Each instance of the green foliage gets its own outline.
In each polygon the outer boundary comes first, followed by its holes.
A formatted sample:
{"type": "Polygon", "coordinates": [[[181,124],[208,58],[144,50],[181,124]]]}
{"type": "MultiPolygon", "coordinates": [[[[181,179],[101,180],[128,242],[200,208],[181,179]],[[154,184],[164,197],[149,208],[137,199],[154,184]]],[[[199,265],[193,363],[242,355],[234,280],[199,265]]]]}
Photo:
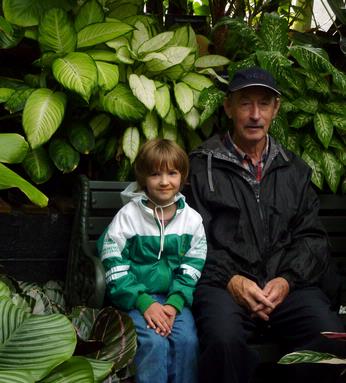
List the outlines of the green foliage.
{"type": "MultiPolygon", "coordinates": [[[[83,161],[88,161],[88,168],[95,168],[95,173],[109,162],[115,162],[119,171],[115,172],[123,177],[129,170],[122,172],[120,168],[135,160],[141,142],[158,136],[169,137],[190,148],[196,140],[187,132],[203,128],[204,119],[201,115],[203,111],[198,104],[199,93],[214,84],[214,79],[221,80],[213,68],[219,68],[230,63],[226,57],[215,55],[198,56],[198,47],[194,30],[187,25],[167,31],[162,30],[154,17],[143,15],[143,0],[125,0],[45,1],[44,7],[38,0],[2,0],[3,16],[0,20],[0,48],[12,47],[30,39],[38,53],[29,71],[17,79],[0,78],[0,103],[5,104],[2,114],[11,113],[5,117],[15,119],[16,132],[29,153],[16,158],[34,183],[44,183],[58,171],[65,173],[74,172],[83,161]],[[77,128],[76,119],[81,124],[77,128]]],[[[219,105],[215,102],[207,107],[211,116],[219,105]]],[[[5,181],[0,177],[0,183],[6,188],[5,181]]]]}
{"type": "Polygon", "coordinates": [[[127,315],[109,307],[100,310],[83,307],[76,307],[67,315],[61,286],[56,282],[51,281],[42,286],[32,283],[17,282],[0,275],[0,316],[3,330],[0,339],[0,380],[8,382],[72,382],[101,382],[108,377],[116,380],[119,373],[128,367],[134,356],[136,349],[136,336],[132,320],[127,315]]]}
{"type": "Polygon", "coordinates": [[[346,152],[345,121],[346,75],[332,65],[326,52],[321,47],[297,43],[288,32],[288,21],[275,14],[262,14],[261,23],[251,28],[247,23],[236,20],[223,21],[219,24],[228,26],[231,37],[228,41],[227,51],[233,62],[227,67],[230,79],[237,69],[257,65],[271,72],[276,79],[282,92],[280,113],[273,122],[270,132],[280,143],[301,156],[309,164],[313,171],[312,180],[319,189],[330,190],[335,193],[344,190],[345,178],[345,170],[344,153],[346,152]],[[249,42],[244,48],[239,46],[239,42],[245,39],[249,42]]]}

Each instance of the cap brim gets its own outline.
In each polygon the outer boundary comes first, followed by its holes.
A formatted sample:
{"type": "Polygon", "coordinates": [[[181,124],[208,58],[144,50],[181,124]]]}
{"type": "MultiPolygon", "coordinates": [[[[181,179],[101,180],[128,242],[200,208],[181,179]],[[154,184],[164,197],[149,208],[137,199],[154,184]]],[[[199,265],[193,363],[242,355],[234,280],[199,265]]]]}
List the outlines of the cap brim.
{"type": "Polygon", "coordinates": [[[231,92],[237,91],[239,90],[250,87],[258,86],[266,88],[271,90],[275,93],[279,95],[281,95],[281,92],[280,92],[276,89],[270,86],[266,85],[262,83],[250,83],[252,84],[241,85],[233,87],[228,89],[230,93],[231,92]]]}

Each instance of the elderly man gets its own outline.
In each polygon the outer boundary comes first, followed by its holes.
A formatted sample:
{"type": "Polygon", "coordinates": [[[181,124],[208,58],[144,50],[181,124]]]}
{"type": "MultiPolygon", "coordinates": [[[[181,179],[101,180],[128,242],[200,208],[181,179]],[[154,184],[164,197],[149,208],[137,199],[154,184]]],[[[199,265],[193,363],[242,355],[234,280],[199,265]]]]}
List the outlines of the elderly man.
{"type": "MultiPolygon", "coordinates": [[[[224,103],[225,114],[229,117],[231,127],[224,136],[214,136],[191,154],[190,179],[193,205],[202,215],[208,239],[207,261],[195,294],[194,303],[194,313],[199,334],[201,353],[199,383],[247,383],[254,376],[259,359],[257,353],[248,346],[248,340],[259,330],[269,332],[289,350],[308,349],[338,353],[343,351],[341,343],[325,339],[320,335],[320,331],[344,331],[342,323],[330,308],[330,301],[320,287],[322,277],[329,268],[329,253],[326,235],[318,217],[319,202],[310,182],[311,170],[302,160],[276,142],[268,133],[272,121],[277,114],[280,106],[280,93],[271,74],[260,68],[255,67],[236,72],[229,86],[229,93],[224,103]]],[[[317,377],[311,378],[306,375],[315,372],[316,368],[309,365],[308,371],[300,371],[295,382],[301,379],[306,382],[327,382],[322,370],[318,368],[317,377]]]]}

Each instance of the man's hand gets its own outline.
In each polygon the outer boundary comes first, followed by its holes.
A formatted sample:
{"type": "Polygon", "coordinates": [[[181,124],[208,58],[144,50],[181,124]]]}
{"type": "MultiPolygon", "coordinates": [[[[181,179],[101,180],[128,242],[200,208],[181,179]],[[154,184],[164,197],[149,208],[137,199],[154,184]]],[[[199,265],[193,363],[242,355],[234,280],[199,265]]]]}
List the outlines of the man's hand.
{"type": "Polygon", "coordinates": [[[171,312],[164,306],[157,302],[153,302],[144,313],[144,317],[147,322],[148,326],[149,327],[155,330],[157,334],[164,336],[168,336],[171,332],[171,327],[172,319],[170,314],[167,313],[171,312]]]}
{"type": "Polygon", "coordinates": [[[234,275],[230,280],[227,286],[228,291],[229,291],[237,303],[247,308],[255,315],[266,321],[270,319],[265,309],[267,308],[270,309],[270,313],[275,307],[274,304],[268,298],[263,290],[253,281],[243,276],[239,275],[234,275]]]}
{"type": "Polygon", "coordinates": [[[280,303],[282,303],[289,293],[289,284],[287,280],[281,277],[276,277],[268,282],[265,286],[263,290],[264,293],[276,308],[280,303]]]}

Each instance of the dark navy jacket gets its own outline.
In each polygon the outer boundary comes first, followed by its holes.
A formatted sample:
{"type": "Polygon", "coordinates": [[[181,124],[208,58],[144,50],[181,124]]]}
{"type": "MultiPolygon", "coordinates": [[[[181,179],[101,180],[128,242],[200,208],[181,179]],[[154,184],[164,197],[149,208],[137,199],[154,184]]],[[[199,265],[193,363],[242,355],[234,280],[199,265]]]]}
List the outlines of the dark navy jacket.
{"type": "Polygon", "coordinates": [[[291,289],[320,284],[323,276],[329,269],[330,252],[325,231],[318,216],[319,200],[311,184],[311,170],[305,162],[291,152],[282,148],[270,137],[270,150],[261,181],[257,186],[252,180],[250,173],[239,165],[239,161],[230,154],[218,136],[214,136],[190,154],[190,168],[191,204],[203,217],[208,243],[207,261],[199,283],[225,288],[233,275],[241,274],[255,281],[262,287],[270,280],[280,276],[287,279],[291,289]]]}

